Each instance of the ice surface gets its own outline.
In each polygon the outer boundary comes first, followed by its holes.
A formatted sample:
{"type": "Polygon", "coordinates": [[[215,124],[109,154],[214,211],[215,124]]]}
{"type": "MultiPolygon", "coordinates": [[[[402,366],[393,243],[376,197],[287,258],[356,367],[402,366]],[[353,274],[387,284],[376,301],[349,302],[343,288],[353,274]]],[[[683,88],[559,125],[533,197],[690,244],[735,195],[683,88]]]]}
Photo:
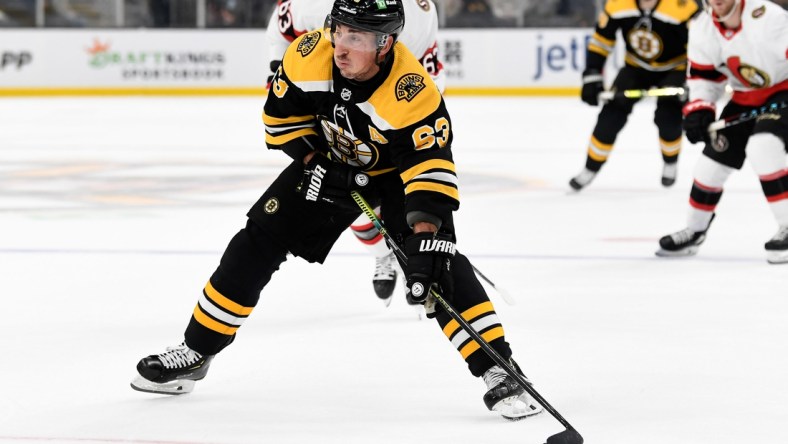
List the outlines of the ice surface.
{"type": "MultiPolygon", "coordinates": [[[[470,377],[460,357],[432,321],[418,321],[400,294],[387,310],[374,296],[370,280],[375,262],[347,232],[323,267],[289,259],[263,293],[259,305],[240,331],[236,342],[215,359],[208,377],[189,396],[167,397],[138,393],[129,388],[137,359],[179,342],[196,300],[230,238],[244,223],[246,211],[286,162],[284,154],[265,150],[261,120],[262,98],[0,99],[0,284],[3,291],[0,330],[0,443],[437,443],[472,444],[539,443],[564,428],[547,413],[511,424],[486,411],[482,401],[483,382],[470,377]]],[[[454,152],[461,180],[462,207],[457,216],[459,246],[486,275],[518,299],[512,307],[490,292],[516,357],[541,394],[591,443],[607,444],[788,442],[788,284],[788,266],[767,265],[762,245],[777,229],[749,165],[731,177],[707,241],[696,258],[667,260],[654,257],[658,237],[684,227],[692,169],[701,147],[684,145],[676,186],[665,190],[660,184],[661,163],[651,101],[638,104],[607,165],[588,189],[572,194],[566,182],[581,169],[597,111],[575,99],[447,98],[455,132],[454,152]]]]}

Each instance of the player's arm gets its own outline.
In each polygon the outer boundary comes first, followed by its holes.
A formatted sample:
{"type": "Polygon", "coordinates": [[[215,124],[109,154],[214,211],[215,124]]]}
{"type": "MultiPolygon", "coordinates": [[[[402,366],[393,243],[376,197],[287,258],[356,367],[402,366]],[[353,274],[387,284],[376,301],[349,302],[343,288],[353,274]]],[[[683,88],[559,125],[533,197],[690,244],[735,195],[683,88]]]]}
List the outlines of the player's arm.
{"type": "Polygon", "coordinates": [[[613,52],[615,46],[616,34],[618,27],[618,21],[610,17],[607,7],[599,14],[594,33],[589,40],[586,49],[586,66],[583,72],[581,98],[584,102],[592,106],[596,106],[599,102],[598,97],[604,88],[603,83],[603,72],[605,63],[609,54],[613,52]]]}
{"type": "Polygon", "coordinates": [[[451,273],[451,262],[455,252],[455,236],[444,223],[459,206],[458,181],[450,147],[452,140],[451,122],[442,99],[437,110],[415,124],[398,131],[398,138],[393,140],[394,160],[398,166],[402,182],[405,188],[405,206],[406,220],[414,232],[405,238],[403,248],[409,260],[405,269],[407,293],[406,298],[410,304],[423,304],[434,285],[444,297],[451,298],[453,291],[453,281],[451,273]]]}
{"type": "Polygon", "coordinates": [[[716,102],[724,95],[724,89],[728,77],[717,69],[724,64],[721,59],[721,51],[714,38],[710,34],[717,31],[708,29],[712,25],[707,21],[695,20],[690,24],[688,46],[689,71],[688,69],[687,83],[689,90],[689,101],[683,108],[683,127],[687,138],[691,143],[709,142],[710,137],[707,131],[708,126],[716,117],[716,102]]]}
{"type": "Polygon", "coordinates": [[[266,134],[266,144],[269,149],[281,150],[295,160],[305,161],[306,157],[324,143],[318,134],[316,116],[310,112],[314,107],[308,96],[289,80],[284,70],[284,66],[280,66],[273,77],[264,109],[263,118],[266,134]]]}
{"type": "Polygon", "coordinates": [[[403,184],[406,197],[406,219],[411,227],[421,222],[429,223],[440,229],[442,225],[459,206],[458,182],[451,151],[452,133],[451,121],[442,100],[440,106],[426,118],[397,132],[396,139],[392,140],[393,160],[398,167],[403,184]]]}

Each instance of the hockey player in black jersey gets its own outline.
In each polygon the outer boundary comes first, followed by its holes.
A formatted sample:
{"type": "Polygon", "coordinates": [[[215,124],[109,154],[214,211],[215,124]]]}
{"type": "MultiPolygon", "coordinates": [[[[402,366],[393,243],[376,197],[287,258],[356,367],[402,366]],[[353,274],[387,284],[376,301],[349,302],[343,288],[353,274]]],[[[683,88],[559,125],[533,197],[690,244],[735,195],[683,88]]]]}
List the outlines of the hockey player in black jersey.
{"type": "MultiPolygon", "coordinates": [[[[625,65],[614,80],[611,90],[616,91],[657,87],[680,87],[684,85],[686,68],[687,23],[700,10],[694,0],[608,0],[600,15],[593,35],[588,44],[586,66],[583,75],[582,100],[592,106],[599,105],[599,95],[603,90],[603,67],[615,44],[616,32],[620,29],[626,46],[625,65]]],[[[636,101],[622,96],[613,99],[604,104],[600,112],[588,146],[585,166],[569,183],[574,190],[580,190],[590,184],[608,159],[618,134],[623,128],[636,101]]],[[[662,185],[667,187],[675,183],[678,159],[681,148],[682,99],[677,96],[658,97],[654,121],[659,131],[659,144],[663,160],[662,185]]]]}
{"type": "MultiPolygon", "coordinates": [[[[408,259],[405,269],[408,303],[425,304],[430,287],[442,293],[505,360],[513,355],[493,306],[466,257],[454,249],[455,233],[452,213],[459,208],[458,183],[451,152],[452,123],[441,94],[417,59],[396,39],[404,24],[402,0],[336,0],[324,29],[304,34],[290,45],[273,79],[263,114],[268,148],[282,151],[293,159],[248,213],[247,225],[231,240],[217,268],[206,285],[186,329],[184,342],[160,354],[145,357],[137,364],[138,375],[131,387],[141,391],[171,394],[188,393],[206,374],[212,358],[233,341],[237,331],[257,304],[260,294],[289,252],[310,262],[322,263],[338,237],[361,213],[350,197],[350,191],[359,191],[366,199],[379,204],[388,230],[399,242],[408,259]]],[[[488,390],[483,398],[487,407],[513,420],[541,412],[541,408],[518,383],[493,361],[450,315],[440,308],[431,315],[466,362],[472,375],[483,378],[488,390]]]]}

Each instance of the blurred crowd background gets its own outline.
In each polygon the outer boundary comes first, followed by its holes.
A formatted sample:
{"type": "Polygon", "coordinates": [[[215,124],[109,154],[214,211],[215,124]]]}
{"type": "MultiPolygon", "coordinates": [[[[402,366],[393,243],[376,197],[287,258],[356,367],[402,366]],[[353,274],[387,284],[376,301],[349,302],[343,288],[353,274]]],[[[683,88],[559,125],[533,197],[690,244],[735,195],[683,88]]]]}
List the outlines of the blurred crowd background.
{"type": "MultiPolygon", "coordinates": [[[[100,28],[265,28],[277,0],[0,0],[0,27],[77,27],[100,28]]],[[[601,0],[435,0],[442,28],[529,27],[584,27],[593,26],[601,0]]]]}
{"type": "MultiPolygon", "coordinates": [[[[0,0],[0,27],[78,27],[101,28],[265,28],[272,9],[276,6],[277,0],[0,0]]],[[[535,27],[592,27],[598,14],[605,0],[435,0],[442,28],[535,27]]],[[[773,0],[777,3],[788,9],[788,0],[773,0]]]]}

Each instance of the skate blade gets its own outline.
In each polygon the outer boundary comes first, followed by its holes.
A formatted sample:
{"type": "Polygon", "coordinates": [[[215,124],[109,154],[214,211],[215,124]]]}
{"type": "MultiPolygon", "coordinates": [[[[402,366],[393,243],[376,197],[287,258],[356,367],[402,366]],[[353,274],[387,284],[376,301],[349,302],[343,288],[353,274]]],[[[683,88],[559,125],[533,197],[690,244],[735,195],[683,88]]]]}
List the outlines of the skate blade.
{"type": "Polygon", "coordinates": [[[179,395],[189,393],[193,390],[195,383],[193,380],[176,380],[165,383],[156,383],[148,380],[138,375],[130,384],[132,389],[142,392],[158,394],[175,395],[179,395]]]}
{"type": "Polygon", "coordinates": [[[672,251],[661,249],[656,251],[655,255],[659,257],[687,257],[696,255],[699,249],[699,246],[692,246],[681,250],[676,251],[672,251]]]}
{"type": "Polygon", "coordinates": [[[511,421],[518,421],[540,413],[544,410],[538,403],[534,402],[529,404],[519,400],[519,396],[504,398],[493,406],[492,411],[493,411],[499,414],[505,419],[511,421]]]}
{"type": "Polygon", "coordinates": [[[767,251],[767,262],[771,264],[783,264],[788,263],[788,251],[767,251]]]}

